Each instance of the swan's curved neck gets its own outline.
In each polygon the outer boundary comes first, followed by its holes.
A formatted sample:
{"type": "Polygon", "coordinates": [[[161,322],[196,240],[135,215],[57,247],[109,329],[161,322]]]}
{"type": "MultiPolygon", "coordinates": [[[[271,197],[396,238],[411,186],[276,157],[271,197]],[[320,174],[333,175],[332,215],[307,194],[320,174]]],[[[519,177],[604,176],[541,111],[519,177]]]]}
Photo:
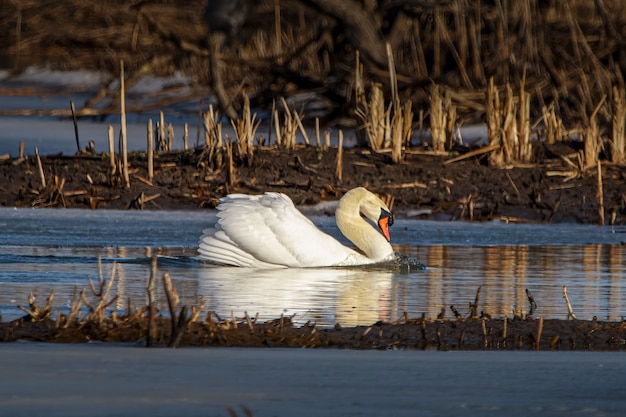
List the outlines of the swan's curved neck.
{"type": "Polygon", "coordinates": [[[361,201],[355,196],[347,195],[341,199],[336,210],[336,223],[343,235],[355,244],[359,249],[363,251],[368,258],[374,261],[384,260],[393,254],[393,249],[385,237],[361,216],[361,201]]]}

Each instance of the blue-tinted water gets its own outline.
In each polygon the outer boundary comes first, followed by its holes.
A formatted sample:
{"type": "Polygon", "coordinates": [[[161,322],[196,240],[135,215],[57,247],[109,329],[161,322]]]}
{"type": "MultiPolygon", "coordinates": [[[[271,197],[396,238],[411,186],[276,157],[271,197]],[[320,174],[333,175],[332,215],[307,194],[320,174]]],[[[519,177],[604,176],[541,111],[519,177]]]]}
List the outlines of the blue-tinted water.
{"type": "MultiPolygon", "coordinates": [[[[0,209],[0,312],[5,322],[24,315],[16,306],[28,304],[28,293],[33,293],[42,307],[51,289],[55,290],[54,306],[59,310],[68,310],[75,290],[85,288],[91,298],[87,277],[98,278],[98,258],[102,264],[102,275],[108,279],[114,269],[117,281],[113,293],[119,296],[114,308],[125,310],[129,299],[135,307],[146,305],[146,288],[152,254],[159,254],[157,295],[160,309],[167,310],[160,279],[165,272],[170,272],[183,304],[197,305],[204,299],[204,311],[214,311],[221,316],[243,317],[245,312],[264,320],[294,314],[297,322],[315,321],[323,326],[369,324],[381,320],[397,320],[406,312],[411,317],[427,316],[433,318],[445,308],[447,317],[452,317],[448,307],[453,304],[462,314],[467,314],[477,288],[481,287],[480,311],[496,316],[528,313],[527,288],[538,303],[533,315],[548,318],[564,318],[568,315],[561,289],[565,284],[575,312],[580,319],[619,319],[626,314],[626,293],[623,282],[625,267],[622,242],[626,241],[625,228],[575,225],[544,225],[492,223],[450,223],[399,219],[392,228],[392,241],[397,251],[417,258],[428,266],[427,270],[404,273],[382,268],[255,270],[207,265],[196,260],[196,246],[201,230],[215,223],[215,211],[164,211],[154,212],[54,209],[0,209]]],[[[313,221],[324,231],[340,239],[333,217],[312,216],[313,221]]]]}

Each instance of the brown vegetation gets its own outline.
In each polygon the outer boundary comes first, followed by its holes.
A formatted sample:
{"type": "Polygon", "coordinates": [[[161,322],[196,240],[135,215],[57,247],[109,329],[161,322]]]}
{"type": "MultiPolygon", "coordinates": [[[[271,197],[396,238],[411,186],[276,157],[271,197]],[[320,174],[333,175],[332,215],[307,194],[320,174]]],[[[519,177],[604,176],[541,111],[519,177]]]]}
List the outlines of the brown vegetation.
{"type": "MultiPolygon", "coordinates": [[[[414,109],[431,109],[431,84],[439,84],[441,93],[455,109],[453,124],[491,120],[487,95],[505,95],[502,118],[508,122],[492,134],[510,137],[513,142],[533,137],[561,138],[573,132],[583,133],[597,116],[597,129],[591,135],[618,147],[611,154],[612,162],[621,161],[624,83],[622,75],[626,69],[626,7],[625,3],[587,0],[502,2],[455,0],[441,1],[385,1],[265,0],[254,3],[241,18],[244,25],[235,33],[228,33],[215,58],[223,63],[220,84],[226,95],[219,99],[239,101],[244,89],[253,107],[269,109],[277,97],[292,97],[308,107],[307,121],[316,116],[367,126],[355,117],[354,86],[362,70],[360,94],[374,94],[381,85],[386,103],[411,102],[414,109]],[[362,69],[354,71],[358,51],[361,57],[362,69]],[[561,120],[569,131],[555,132],[554,126],[561,126],[561,120]],[[513,120],[517,120],[516,130],[511,130],[513,120]]],[[[111,84],[120,72],[120,59],[127,65],[127,88],[147,74],[166,75],[179,71],[193,76],[202,85],[215,85],[209,63],[209,34],[203,17],[204,1],[172,2],[104,2],[5,1],[0,18],[0,46],[13,56],[16,70],[36,56],[44,63],[59,69],[82,68],[105,70],[112,74],[111,81],[77,112],[81,115],[94,114],[94,105],[109,95],[109,104],[96,112],[116,112],[118,91],[111,84]]],[[[510,161],[525,160],[529,152],[510,161]]],[[[217,2],[209,2],[209,15],[217,2]]],[[[232,103],[221,103],[223,110],[232,103]]]]}

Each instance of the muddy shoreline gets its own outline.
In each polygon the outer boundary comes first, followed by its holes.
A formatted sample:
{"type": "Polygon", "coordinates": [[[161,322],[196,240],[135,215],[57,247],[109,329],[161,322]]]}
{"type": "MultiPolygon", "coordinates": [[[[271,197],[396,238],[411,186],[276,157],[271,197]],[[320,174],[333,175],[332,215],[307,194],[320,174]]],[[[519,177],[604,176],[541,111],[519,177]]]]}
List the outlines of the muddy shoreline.
{"type": "MultiPolygon", "coordinates": [[[[407,319],[394,323],[376,322],[369,326],[318,328],[312,322],[296,328],[287,317],[259,323],[250,318],[218,321],[209,314],[206,319],[188,323],[185,331],[176,346],[264,347],[326,348],[367,350],[371,349],[432,350],[479,350],[502,351],[544,350],[561,351],[626,351],[626,322],[609,322],[574,320],[544,320],[531,318],[495,319],[482,318],[468,319],[407,319]]],[[[83,343],[97,341],[111,343],[135,343],[146,346],[148,319],[141,311],[133,314],[100,320],[87,320],[66,325],[63,321],[47,319],[35,322],[26,318],[7,323],[0,323],[0,340],[4,342],[29,341],[55,343],[83,343]]],[[[151,346],[171,346],[171,324],[169,318],[158,316],[151,341],[151,346]]]]}
{"type": "MultiPolygon", "coordinates": [[[[230,193],[262,193],[268,191],[288,193],[296,205],[311,205],[339,199],[346,191],[358,186],[363,186],[391,201],[396,215],[437,220],[487,221],[496,219],[513,222],[576,223],[600,224],[597,169],[575,170],[564,159],[576,154],[579,143],[548,145],[540,144],[535,151],[536,163],[502,168],[490,167],[485,155],[470,156],[453,163],[451,159],[469,155],[470,149],[462,149],[444,156],[430,154],[428,150],[418,147],[408,150],[401,164],[391,164],[391,155],[366,149],[352,148],[343,150],[341,178],[337,176],[337,149],[302,145],[290,150],[273,147],[257,147],[252,158],[239,158],[236,153],[229,162],[225,151],[222,159],[213,155],[210,160],[202,149],[155,154],[154,178],[149,181],[146,153],[132,151],[129,156],[130,188],[125,188],[119,172],[112,175],[107,154],[53,155],[41,156],[42,171],[47,184],[43,186],[36,157],[6,158],[0,162],[0,205],[7,207],[37,207],[111,209],[210,209],[216,206],[220,198],[230,193]]],[[[626,174],[621,165],[605,163],[602,167],[603,209],[605,224],[620,224],[626,201],[626,174]]]]}

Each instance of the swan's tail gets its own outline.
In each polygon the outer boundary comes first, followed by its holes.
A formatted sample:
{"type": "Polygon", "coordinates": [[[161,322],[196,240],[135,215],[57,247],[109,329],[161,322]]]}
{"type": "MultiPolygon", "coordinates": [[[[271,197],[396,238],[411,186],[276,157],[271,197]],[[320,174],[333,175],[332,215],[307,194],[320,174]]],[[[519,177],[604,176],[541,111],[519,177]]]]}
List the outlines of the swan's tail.
{"type": "Polygon", "coordinates": [[[204,229],[200,239],[199,248],[200,258],[206,260],[216,263],[221,264],[243,267],[262,268],[276,268],[277,266],[260,261],[248,253],[240,249],[223,231],[214,228],[204,229]]]}

